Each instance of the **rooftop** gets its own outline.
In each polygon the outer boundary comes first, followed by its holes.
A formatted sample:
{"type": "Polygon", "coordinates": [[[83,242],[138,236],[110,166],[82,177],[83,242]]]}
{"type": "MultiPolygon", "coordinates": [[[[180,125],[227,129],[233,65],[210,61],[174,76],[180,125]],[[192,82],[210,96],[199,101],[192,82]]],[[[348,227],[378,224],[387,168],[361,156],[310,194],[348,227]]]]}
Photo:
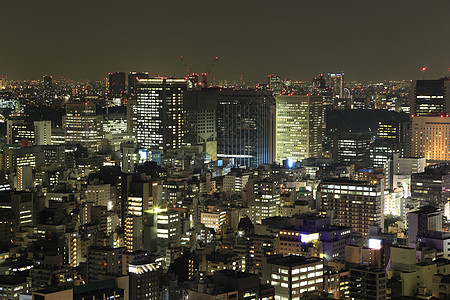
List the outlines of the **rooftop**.
{"type": "Polygon", "coordinates": [[[284,266],[289,267],[296,267],[296,266],[322,262],[321,258],[315,257],[308,257],[292,255],[281,257],[279,256],[272,258],[269,257],[267,261],[272,264],[284,266]]]}
{"type": "Polygon", "coordinates": [[[247,278],[257,276],[256,274],[244,272],[235,271],[227,269],[223,269],[225,270],[216,271],[215,274],[215,275],[219,275],[229,277],[233,277],[238,279],[243,278],[247,278]]]}
{"type": "Polygon", "coordinates": [[[410,212],[411,213],[417,213],[426,214],[438,212],[441,210],[435,207],[430,205],[426,205],[426,206],[421,207],[418,209],[414,211],[410,212]]]}

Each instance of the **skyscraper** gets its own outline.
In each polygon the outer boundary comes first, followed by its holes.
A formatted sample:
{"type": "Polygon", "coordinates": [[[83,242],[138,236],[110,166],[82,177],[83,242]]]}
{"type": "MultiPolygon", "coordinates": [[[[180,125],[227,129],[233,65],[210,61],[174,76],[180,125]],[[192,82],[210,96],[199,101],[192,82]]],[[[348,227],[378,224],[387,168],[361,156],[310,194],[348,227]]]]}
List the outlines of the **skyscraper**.
{"type": "Polygon", "coordinates": [[[125,85],[125,73],[123,72],[117,72],[115,73],[109,73],[109,82],[108,80],[109,86],[109,93],[110,97],[114,98],[118,98],[123,96],[124,95],[126,90],[125,85]]]}
{"type": "Polygon", "coordinates": [[[322,153],[322,148],[323,132],[322,127],[323,117],[322,113],[323,105],[321,96],[303,95],[281,95],[276,97],[276,159],[278,163],[284,160],[299,161],[306,158],[315,157],[320,157],[322,153]]]}
{"type": "Polygon", "coordinates": [[[343,72],[341,73],[328,73],[327,79],[328,83],[328,86],[332,91],[333,98],[340,98],[340,99],[344,98],[344,74],[343,72]]]}
{"type": "Polygon", "coordinates": [[[274,95],[277,95],[281,93],[283,88],[280,76],[272,74],[267,76],[268,80],[269,89],[273,92],[274,95]]]}
{"type": "Polygon", "coordinates": [[[246,90],[221,90],[219,94],[217,114],[217,152],[219,158],[229,158],[234,160],[234,165],[239,166],[243,166],[256,167],[261,164],[273,162],[273,152],[272,148],[274,137],[274,100],[272,95],[264,91],[246,90]]]}
{"type": "Polygon", "coordinates": [[[149,73],[147,72],[130,72],[128,75],[128,94],[129,96],[133,96],[135,94],[138,81],[138,79],[148,79],[149,77],[149,73]]]}
{"type": "Polygon", "coordinates": [[[185,125],[184,132],[184,141],[186,144],[197,145],[203,145],[205,152],[211,155],[212,160],[217,160],[217,113],[219,89],[213,88],[208,88],[206,89],[202,89],[190,90],[185,93],[184,102],[185,125]]]}
{"type": "Polygon", "coordinates": [[[52,104],[53,92],[53,87],[52,76],[48,75],[44,75],[43,78],[43,93],[42,98],[44,106],[45,105],[50,105],[52,104]]]}
{"type": "Polygon", "coordinates": [[[151,196],[150,183],[138,175],[127,174],[122,177],[122,213],[121,217],[122,223],[125,233],[124,241],[128,251],[134,251],[140,249],[142,245],[143,217],[144,211],[148,210],[151,203],[151,196]]]}
{"type": "Polygon", "coordinates": [[[437,163],[450,161],[450,146],[449,142],[450,136],[450,117],[446,116],[415,116],[411,118],[412,126],[412,133],[411,146],[412,156],[417,157],[425,157],[428,164],[437,163]]]}
{"type": "Polygon", "coordinates": [[[187,88],[187,79],[178,79],[161,77],[150,79],[138,79],[136,104],[134,106],[134,116],[136,139],[139,146],[151,150],[160,150],[177,149],[182,145],[183,139],[183,100],[184,92],[187,88]]]}
{"type": "Polygon", "coordinates": [[[412,81],[410,91],[410,106],[411,104],[410,113],[413,115],[423,116],[427,115],[448,114],[450,111],[450,79],[440,79],[438,80],[418,80],[412,81]]]}
{"type": "Polygon", "coordinates": [[[65,130],[65,138],[67,143],[79,143],[88,148],[96,148],[98,141],[98,133],[96,112],[96,108],[95,104],[84,102],[74,102],[66,104],[66,114],[63,118],[63,126],[65,130]]]}

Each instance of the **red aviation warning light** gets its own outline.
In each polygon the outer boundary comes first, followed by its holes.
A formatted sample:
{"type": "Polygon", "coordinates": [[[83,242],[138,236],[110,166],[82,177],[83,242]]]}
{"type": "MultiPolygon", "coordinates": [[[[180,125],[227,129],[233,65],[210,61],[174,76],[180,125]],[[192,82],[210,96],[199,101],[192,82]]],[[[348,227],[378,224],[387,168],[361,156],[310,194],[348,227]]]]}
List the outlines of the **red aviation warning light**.
{"type": "Polygon", "coordinates": [[[421,70],[423,77],[422,75],[423,79],[424,81],[425,75],[425,70],[426,72],[428,68],[429,67],[425,66],[421,68],[421,70]]]}

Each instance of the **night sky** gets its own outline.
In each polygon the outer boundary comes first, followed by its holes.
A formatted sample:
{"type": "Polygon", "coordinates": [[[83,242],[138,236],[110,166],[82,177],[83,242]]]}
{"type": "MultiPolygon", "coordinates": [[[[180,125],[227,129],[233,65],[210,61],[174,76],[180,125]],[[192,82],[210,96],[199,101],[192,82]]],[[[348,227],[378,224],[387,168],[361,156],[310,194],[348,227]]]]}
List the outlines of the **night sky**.
{"type": "Polygon", "coordinates": [[[45,73],[73,78],[98,80],[115,71],[149,71],[151,75],[184,76],[186,72],[179,59],[181,54],[197,73],[204,71],[217,55],[221,58],[210,76],[217,79],[238,79],[242,73],[245,79],[262,82],[266,74],[275,73],[290,79],[309,80],[317,74],[345,70],[347,80],[413,79],[421,77],[419,68],[426,65],[430,68],[426,76],[431,79],[447,76],[450,65],[450,0],[346,0],[232,1],[131,1],[114,1],[92,0],[88,1],[46,0],[36,1],[2,0],[0,4],[0,73],[11,79],[38,79],[45,73]]]}

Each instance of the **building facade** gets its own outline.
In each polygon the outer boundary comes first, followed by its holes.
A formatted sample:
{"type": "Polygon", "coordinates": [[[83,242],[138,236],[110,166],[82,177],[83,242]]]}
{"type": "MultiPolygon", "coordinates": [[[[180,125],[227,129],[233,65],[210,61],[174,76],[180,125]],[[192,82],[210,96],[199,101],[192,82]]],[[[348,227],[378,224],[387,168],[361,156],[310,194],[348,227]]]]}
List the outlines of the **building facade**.
{"type": "Polygon", "coordinates": [[[289,160],[295,162],[306,158],[315,157],[320,157],[322,153],[323,128],[322,130],[323,116],[322,112],[323,108],[322,97],[309,95],[280,95],[276,97],[276,161],[280,163],[284,160],[289,160]]]}
{"type": "Polygon", "coordinates": [[[136,103],[133,107],[133,115],[134,129],[138,146],[142,147],[149,150],[160,150],[179,149],[183,142],[183,101],[184,93],[187,88],[187,79],[160,78],[144,79],[139,79],[136,90],[136,103]]]}
{"type": "Polygon", "coordinates": [[[383,209],[384,201],[383,184],[372,184],[368,182],[356,181],[348,181],[332,180],[330,181],[324,181],[319,185],[320,193],[321,209],[329,213],[334,214],[334,218],[339,226],[344,226],[352,228],[352,231],[367,236],[369,233],[370,225],[379,225],[382,229],[384,225],[384,218],[383,209]]]}

